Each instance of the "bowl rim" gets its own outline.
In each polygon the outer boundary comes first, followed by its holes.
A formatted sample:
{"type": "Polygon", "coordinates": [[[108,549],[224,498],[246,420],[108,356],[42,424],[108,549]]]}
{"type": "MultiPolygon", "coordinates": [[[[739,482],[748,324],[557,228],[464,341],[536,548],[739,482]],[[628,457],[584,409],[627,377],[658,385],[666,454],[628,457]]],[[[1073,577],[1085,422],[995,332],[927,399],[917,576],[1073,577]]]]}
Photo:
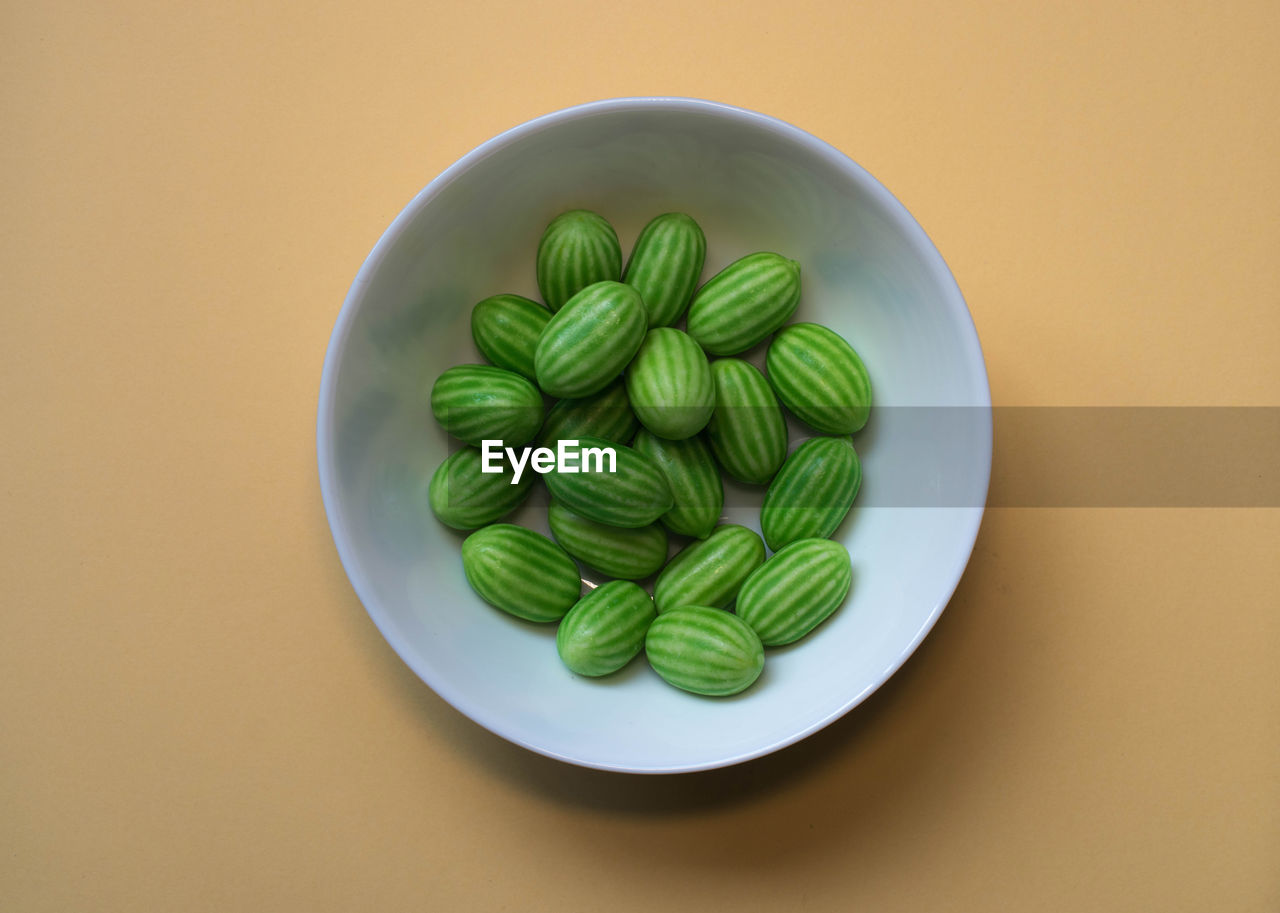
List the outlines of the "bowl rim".
{"type": "Polygon", "coordinates": [[[728,767],[776,752],[800,741],[840,719],[874,693],[906,663],[933,628],[952,597],[972,555],[985,510],[990,481],[993,446],[991,395],[986,363],[972,314],[958,285],[936,246],[904,205],[870,173],[842,151],[805,130],[773,116],[721,102],[681,96],[636,96],[605,99],[579,104],[540,115],[497,134],[463,155],[416,193],[384,231],[362,263],[344,299],[326,349],[320,381],[316,425],[317,462],[321,496],[332,538],[346,575],[370,619],[401,660],[446,703],[497,736],[543,756],[574,765],[609,772],[649,774],[685,773],[728,767]],[[628,766],[572,756],[508,733],[462,691],[434,674],[430,666],[416,661],[414,651],[396,634],[357,562],[337,492],[335,458],[335,405],[337,368],[365,289],[408,224],[445,188],[492,153],[525,137],[570,120],[629,109],[668,110],[707,114],[746,123],[797,143],[845,173],[877,202],[923,257],[934,280],[952,292],[962,314],[960,343],[981,369],[976,390],[986,433],[981,436],[982,456],[981,507],[966,508],[971,514],[965,534],[969,542],[947,574],[945,589],[916,633],[878,677],[829,713],[787,737],[709,761],[661,766],[628,766]]]}

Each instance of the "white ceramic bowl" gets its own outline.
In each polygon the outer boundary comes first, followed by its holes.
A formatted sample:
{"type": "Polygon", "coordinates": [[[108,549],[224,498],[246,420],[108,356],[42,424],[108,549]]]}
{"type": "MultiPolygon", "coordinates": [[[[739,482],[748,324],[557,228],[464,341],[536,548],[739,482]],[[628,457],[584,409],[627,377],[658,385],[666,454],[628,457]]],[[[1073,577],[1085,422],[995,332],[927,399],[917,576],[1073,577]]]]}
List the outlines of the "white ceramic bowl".
{"type": "MultiPolygon", "coordinates": [[[[388,642],[428,686],[475,722],[528,749],[576,764],[622,772],[678,772],[724,766],[772,752],[822,728],[864,700],[906,660],[938,619],[967,564],[983,512],[991,460],[990,396],[979,342],[964,301],[944,262],[922,229],[886,189],[849,158],[817,138],[775,119],[726,105],[688,99],[637,98],[602,101],[546,115],[505,132],[467,154],[422,190],[387,229],[358,272],[337,320],[325,359],[318,410],[318,462],[323,497],[337,550],[358,596],[388,642]],[[640,656],[620,673],[600,681],[575,677],[559,662],[554,645],[555,626],[527,624],[486,605],[468,588],[459,562],[462,535],[437,523],[426,506],[427,479],[449,450],[448,438],[432,421],[427,394],[437,374],[455,363],[482,361],[468,333],[470,307],[486,295],[510,291],[537,297],[533,258],[542,229],[558,212],[577,207],[594,209],[615,224],[625,253],[648,218],[671,209],[691,213],[709,239],[704,279],[747,252],[774,249],[802,263],[803,295],[795,319],[824,323],[849,339],[867,363],[876,398],[870,425],[855,437],[865,476],[856,507],[835,535],[853,555],[855,586],[847,603],[807,639],[769,653],[761,680],[741,695],[726,699],[695,697],[664,684],[640,656]]],[[[759,493],[733,487],[725,519],[758,528],[759,493]]],[[[545,493],[515,518],[545,532],[545,493]]]]}

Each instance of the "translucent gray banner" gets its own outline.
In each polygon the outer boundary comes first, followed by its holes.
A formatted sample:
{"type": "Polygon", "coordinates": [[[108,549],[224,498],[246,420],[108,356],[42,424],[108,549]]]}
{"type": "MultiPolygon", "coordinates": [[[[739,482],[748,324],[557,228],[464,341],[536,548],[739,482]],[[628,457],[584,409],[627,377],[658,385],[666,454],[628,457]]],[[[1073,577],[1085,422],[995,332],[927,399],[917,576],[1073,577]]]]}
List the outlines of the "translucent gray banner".
{"type": "Polygon", "coordinates": [[[999,407],[993,410],[995,445],[991,486],[987,504],[993,507],[1280,507],[1280,407],[999,407]]]}
{"type": "MultiPolygon", "coordinates": [[[[851,437],[863,468],[861,487],[856,503],[859,508],[1013,507],[1214,507],[1257,508],[1280,507],[1280,407],[999,407],[989,410],[972,407],[882,407],[874,408],[868,425],[851,437]],[[982,454],[991,438],[995,439],[989,489],[982,471],[982,454]]],[[[726,481],[725,508],[758,506],[764,487],[726,481]]],[[[789,426],[792,451],[815,432],[791,419],[789,426]]],[[[750,425],[752,416],[740,409],[737,424],[750,425]]]]}

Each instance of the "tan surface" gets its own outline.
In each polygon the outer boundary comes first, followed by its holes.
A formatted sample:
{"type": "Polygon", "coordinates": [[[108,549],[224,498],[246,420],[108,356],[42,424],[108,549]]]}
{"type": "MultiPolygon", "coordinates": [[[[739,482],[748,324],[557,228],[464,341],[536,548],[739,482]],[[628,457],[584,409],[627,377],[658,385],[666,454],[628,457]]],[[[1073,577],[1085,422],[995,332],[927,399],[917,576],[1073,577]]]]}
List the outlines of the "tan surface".
{"type": "MultiPolygon", "coordinates": [[[[8,911],[265,910],[1052,910],[1273,911],[1280,908],[1279,510],[992,510],[952,607],[906,669],[859,711],[798,747],[738,769],[679,778],[627,779],[568,768],[513,748],[458,716],[406,670],[373,629],[344,579],[323,519],[313,459],[314,404],[323,349],[347,285],[378,234],[419,187],[478,141],[536,114],[597,97],[665,92],[721,99],[784,117],[848,151],[896,193],[933,236],[967,295],[985,346],[996,401],[1005,404],[1277,404],[1280,400],[1280,103],[1280,5],[1092,3],[1069,12],[1010,3],[758,4],[732,15],[707,4],[653,2],[606,14],[607,3],[374,4],[207,4],[5,3],[0,36],[4,179],[0,182],[0,383],[0,907],[8,911]]],[[[998,444],[994,488],[1028,455],[998,444]]]]}

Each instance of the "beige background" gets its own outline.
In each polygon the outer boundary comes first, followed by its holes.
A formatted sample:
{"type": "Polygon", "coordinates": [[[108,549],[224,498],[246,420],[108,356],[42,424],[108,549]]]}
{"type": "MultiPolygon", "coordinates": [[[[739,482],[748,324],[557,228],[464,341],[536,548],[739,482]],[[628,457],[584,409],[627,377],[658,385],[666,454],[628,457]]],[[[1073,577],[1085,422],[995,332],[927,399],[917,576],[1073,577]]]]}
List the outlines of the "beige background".
{"type": "MultiPolygon", "coordinates": [[[[314,406],[324,346],[349,282],[380,232],[421,185],[478,142],[529,117],[584,100],[631,94],[683,94],[727,101],[788,119],[851,154],[897,194],[936,241],[967,296],[984,345],[997,404],[1280,404],[1280,5],[1257,3],[882,3],[581,3],[319,4],[6,3],[0,15],[0,288],[0,597],[0,907],[7,911],[266,910],[1052,910],[1273,911],[1280,908],[1280,510],[995,509],[988,513],[969,571],[938,627],[900,674],[852,715],[795,748],[737,769],[675,778],[631,779],[569,768],[508,745],[460,717],[410,674],[373,629],[346,581],[325,527],[313,457],[314,406]]],[[[992,494],[1043,455],[998,436],[992,494]]]]}

